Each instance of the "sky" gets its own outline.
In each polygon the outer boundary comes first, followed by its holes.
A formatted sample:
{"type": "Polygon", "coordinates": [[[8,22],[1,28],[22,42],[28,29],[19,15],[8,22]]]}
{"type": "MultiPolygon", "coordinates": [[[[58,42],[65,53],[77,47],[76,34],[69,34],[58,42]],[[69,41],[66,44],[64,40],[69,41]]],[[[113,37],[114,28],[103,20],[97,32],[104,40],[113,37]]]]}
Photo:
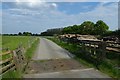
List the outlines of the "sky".
{"type": "Polygon", "coordinates": [[[16,0],[13,2],[2,2],[2,4],[0,4],[0,8],[2,9],[0,12],[0,17],[2,17],[2,33],[15,33],[22,32],[26,31],[34,33],[40,33],[47,30],[48,29],[54,28],[58,28],[65,27],[71,25],[75,25],[75,24],[79,25],[85,21],[91,21],[95,23],[99,20],[103,20],[110,28],[110,30],[114,30],[118,29],[118,3],[116,2],[40,2],[42,1],[37,2],[37,0],[27,0],[27,2],[20,2],[20,0],[16,0]]]}

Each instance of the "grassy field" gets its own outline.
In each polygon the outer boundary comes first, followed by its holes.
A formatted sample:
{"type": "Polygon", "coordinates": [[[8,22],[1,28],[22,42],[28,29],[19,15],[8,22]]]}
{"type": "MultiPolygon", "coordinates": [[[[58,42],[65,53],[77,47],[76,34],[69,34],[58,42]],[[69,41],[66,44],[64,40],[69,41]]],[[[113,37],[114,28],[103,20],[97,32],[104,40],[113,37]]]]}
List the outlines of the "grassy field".
{"type": "MultiPolygon", "coordinates": [[[[10,50],[16,50],[14,49],[18,48],[19,45],[23,45],[21,46],[24,47],[26,52],[25,53],[26,60],[30,60],[33,55],[33,54],[37,47],[37,45],[39,42],[39,38],[35,37],[27,36],[2,36],[2,48],[4,49],[8,48],[10,50]]],[[[23,72],[15,71],[10,71],[6,73],[1,77],[6,78],[21,78],[23,74],[23,72]]],[[[9,58],[11,56],[9,56],[5,55],[7,56],[2,56],[2,60],[9,58]]]]}
{"type": "MultiPolygon", "coordinates": [[[[32,41],[33,43],[36,38],[35,37],[27,36],[2,36],[2,50],[3,48],[2,52],[6,52],[6,49],[11,50],[16,50],[14,49],[18,48],[21,44],[22,48],[23,46],[26,51],[27,49],[29,46],[30,44],[31,46],[32,41]],[[4,51],[4,49],[5,49],[5,50],[4,51]]],[[[10,57],[10,55],[5,55],[7,56],[2,56],[2,60],[6,59],[10,57]]]]}
{"type": "MultiPolygon", "coordinates": [[[[116,57],[117,59],[116,61],[114,58],[112,59],[108,59],[108,58],[103,62],[99,65],[99,69],[100,71],[105,73],[114,78],[120,78],[120,70],[116,69],[114,66],[118,64],[118,59],[119,58],[114,55],[116,55],[116,53],[112,53],[108,52],[110,53],[106,53],[110,55],[108,56],[112,58],[113,57],[115,56],[115,59],[116,57]]],[[[89,67],[93,67],[96,68],[95,64],[93,63],[91,63],[84,58],[80,57],[82,56],[78,54],[80,54],[80,48],[82,48],[78,45],[73,44],[69,44],[59,40],[59,39],[52,37],[54,38],[47,38],[49,39],[56,43],[70,52],[75,55],[76,55],[75,59],[79,61],[81,62],[79,63],[82,63],[87,66],[89,67]]]]}
{"type": "Polygon", "coordinates": [[[0,43],[2,43],[2,36],[0,34],[0,43]]]}
{"type": "Polygon", "coordinates": [[[11,50],[12,50],[16,49],[21,43],[25,48],[28,46],[29,40],[32,38],[29,36],[2,36],[2,47],[3,49],[8,48],[11,50]]]}
{"type": "MultiPolygon", "coordinates": [[[[9,71],[9,72],[5,74],[1,77],[3,77],[3,79],[8,78],[16,78],[14,79],[18,78],[22,78],[22,77],[24,74],[24,72],[14,71],[9,71]]],[[[37,47],[38,42],[39,44],[39,39],[37,39],[26,52],[25,55],[26,59],[29,60],[30,60],[33,55],[33,54],[37,47]]]]}
{"type": "MultiPolygon", "coordinates": [[[[2,53],[2,49],[1,51],[2,47],[2,36],[0,34],[0,53],[2,53]]],[[[0,57],[0,60],[2,60],[2,57],[0,57]]]]}

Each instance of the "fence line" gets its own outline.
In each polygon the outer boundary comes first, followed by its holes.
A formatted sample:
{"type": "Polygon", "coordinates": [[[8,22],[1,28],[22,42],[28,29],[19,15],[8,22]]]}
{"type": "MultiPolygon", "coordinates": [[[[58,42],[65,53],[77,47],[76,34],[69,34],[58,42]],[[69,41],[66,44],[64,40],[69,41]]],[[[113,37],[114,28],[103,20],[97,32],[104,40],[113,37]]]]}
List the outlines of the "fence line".
{"type": "Polygon", "coordinates": [[[19,47],[18,49],[11,51],[10,50],[5,52],[1,54],[0,54],[2,57],[7,56],[8,56],[10,57],[1,61],[0,62],[1,69],[0,70],[1,72],[0,73],[1,75],[6,73],[7,72],[11,70],[20,70],[20,72],[23,68],[25,64],[25,58],[23,54],[23,48],[19,47]]]}
{"type": "MultiPolygon", "coordinates": [[[[99,41],[101,40],[97,41],[99,40],[94,41],[96,40],[79,40],[76,38],[61,37],[59,37],[57,38],[61,41],[63,41],[69,44],[69,43],[72,44],[70,43],[75,44],[76,44],[81,46],[80,51],[79,49],[80,54],[75,54],[78,56],[82,56],[83,59],[86,59],[91,62],[96,64],[96,68],[102,61],[106,61],[105,60],[109,54],[107,53],[108,51],[113,52],[115,52],[115,56],[116,54],[118,58],[120,55],[120,43],[111,42],[99,41]]],[[[120,65],[118,65],[119,66],[120,68],[120,65]]]]}
{"type": "Polygon", "coordinates": [[[24,55],[24,54],[28,48],[30,48],[33,43],[33,42],[38,38],[34,39],[36,37],[30,37],[30,38],[27,44],[28,47],[22,47],[22,43],[23,45],[22,41],[19,46],[18,45],[18,49],[17,47],[16,49],[12,51],[7,48],[1,49],[5,52],[2,52],[0,55],[2,57],[6,57],[7,55],[7,58],[3,60],[2,58],[2,61],[0,61],[0,67],[1,65],[0,70],[0,75],[2,75],[6,73],[11,70],[15,70],[20,71],[24,70],[25,66],[26,64],[27,66],[27,61],[24,55]]]}
{"type": "Polygon", "coordinates": [[[68,43],[81,44],[82,43],[86,45],[88,44],[89,45],[90,43],[92,48],[94,46],[92,45],[97,46],[102,43],[105,43],[102,45],[106,45],[106,50],[115,52],[119,52],[120,54],[120,42],[108,42],[97,40],[80,40],[76,38],[72,38],[64,37],[61,38],[59,37],[60,40],[68,43]]]}

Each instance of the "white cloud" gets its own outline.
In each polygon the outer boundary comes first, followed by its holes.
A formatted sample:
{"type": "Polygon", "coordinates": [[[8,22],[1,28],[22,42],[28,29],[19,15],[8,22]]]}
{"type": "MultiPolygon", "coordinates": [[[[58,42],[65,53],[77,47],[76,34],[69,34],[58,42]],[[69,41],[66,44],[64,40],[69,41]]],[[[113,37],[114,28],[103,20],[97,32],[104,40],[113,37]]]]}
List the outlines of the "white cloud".
{"type": "Polygon", "coordinates": [[[23,2],[19,0],[15,2],[16,6],[19,8],[26,9],[24,8],[35,10],[36,10],[40,9],[38,10],[51,8],[53,9],[57,8],[57,4],[52,2],[53,3],[48,3],[43,0],[41,1],[42,0],[37,1],[39,0],[26,0],[26,2],[23,2]]]}
{"type": "Polygon", "coordinates": [[[117,17],[118,17],[117,11],[118,7],[117,8],[117,3],[108,4],[106,3],[102,3],[95,8],[95,9],[91,11],[78,14],[70,15],[64,13],[59,11],[55,8],[57,4],[53,3],[45,3],[43,6],[37,7],[33,9],[34,8],[16,8],[3,11],[4,12],[3,21],[3,32],[6,33],[10,33],[14,31],[16,33],[20,31],[30,31],[36,33],[38,33],[45,30],[49,28],[60,27],[64,27],[69,25],[80,24],[84,21],[86,20],[90,20],[95,22],[100,19],[104,21],[109,25],[111,30],[115,30],[117,27],[118,21],[117,17]],[[16,30],[11,30],[11,26],[14,29],[16,30]],[[54,4],[54,8],[53,6],[54,4]],[[18,16],[15,16],[16,15],[18,16]]]}
{"type": "Polygon", "coordinates": [[[53,3],[52,2],[52,6],[57,7],[57,4],[53,3]]]}
{"type": "Polygon", "coordinates": [[[18,7],[22,7],[26,8],[24,7],[31,8],[35,8],[40,7],[46,4],[44,3],[46,2],[39,2],[41,1],[37,2],[37,0],[27,0],[27,2],[21,2],[20,0],[16,0],[16,2],[15,2],[18,7]]]}
{"type": "Polygon", "coordinates": [[[117,29],[118,25],[118,3],[113,3],[108,5],[104,5],[107,3],[105,3],[100,5],[94,10],[86,13],[82,13],[81,16],[85,17],[87,14],[87,18],[91,20],[96,21],[99,19],[103,20],[110,26],[110,30],[114,30],[117,29]]]}

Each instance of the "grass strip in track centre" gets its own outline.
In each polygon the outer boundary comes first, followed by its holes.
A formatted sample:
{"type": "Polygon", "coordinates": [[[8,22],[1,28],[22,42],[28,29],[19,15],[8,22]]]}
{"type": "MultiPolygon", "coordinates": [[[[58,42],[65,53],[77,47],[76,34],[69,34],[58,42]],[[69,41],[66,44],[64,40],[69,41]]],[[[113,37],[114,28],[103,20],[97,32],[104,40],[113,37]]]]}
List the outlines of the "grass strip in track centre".
{"type": "MultiPolygon", "coordinates": [[[[66,42],[61,41],[58,39],[54,37],[48,38],[47,36],[46,38],[54,42],[60,46],[67,50],[73,54],[75,55],[77,55],[73,58],[77,60],[84,65],[89,67],[93,67],[96,68],[94,64],[95,63],[90,63],[84,59],[79,56],[80,52],[79,49],[80,51],[80,47],[78,45],[65,43],[66,42]]],[[[114,68],[113,65],[109,64],[111,62],[106,61],[102,62],[99,66],[99,70],[104,73],[105,73],[114,78],[120,78],[120,70],[114,68]]]]}

